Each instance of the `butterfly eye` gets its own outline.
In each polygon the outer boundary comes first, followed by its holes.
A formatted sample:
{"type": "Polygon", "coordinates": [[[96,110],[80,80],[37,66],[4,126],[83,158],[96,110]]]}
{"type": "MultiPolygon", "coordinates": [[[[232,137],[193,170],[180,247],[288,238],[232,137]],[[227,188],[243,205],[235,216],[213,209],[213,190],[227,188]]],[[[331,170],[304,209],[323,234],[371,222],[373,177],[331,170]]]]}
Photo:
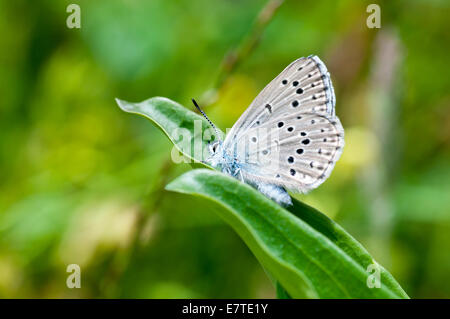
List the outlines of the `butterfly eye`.
{"type": "Polygon", "coordinates": [[[211,145],[210,146],[210,150],[212,153],[216,153],[219,143],[217,142],[211,145]]]}

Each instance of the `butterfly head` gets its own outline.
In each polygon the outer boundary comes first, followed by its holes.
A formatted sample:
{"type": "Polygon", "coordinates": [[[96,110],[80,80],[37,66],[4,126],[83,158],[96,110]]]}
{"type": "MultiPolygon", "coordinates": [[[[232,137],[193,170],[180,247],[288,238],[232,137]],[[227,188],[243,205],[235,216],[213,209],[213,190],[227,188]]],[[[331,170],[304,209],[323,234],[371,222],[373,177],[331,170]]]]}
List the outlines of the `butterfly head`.
{"type": "Polygon", "coordinates": [[[215,141],[209,145],[210,157],[205,162],[209,164],[216,169],[235,177],[240,173],[240,169],[241,167],[238,160],[229,154],[224,147],[222,141],[215,141]]]}
{"type": "Polygon", "coordinates": [[[227,162],[229,161],[225,149],[224,149],[222,141],[216,141],[210,144],[209,143],[209,147],[210,157],[205,161],[213,167],[220,170],[227,166],[227,162]]]}
{"type": "Polygon", "coordinates": [[[242,180],[241,167],[237,159],[228,153],[223,145],[223,142],[220,138],[219,132],[215,126],[212,122],[198,105],[196,101],[193,99],[191,100],[199,112],[203,115],[215,132],[216,136],[219,140],[214,142],[209,145],[210,156],[205,162],[215,168],[223,172],[235,177],[240,174],[242,180]]]}

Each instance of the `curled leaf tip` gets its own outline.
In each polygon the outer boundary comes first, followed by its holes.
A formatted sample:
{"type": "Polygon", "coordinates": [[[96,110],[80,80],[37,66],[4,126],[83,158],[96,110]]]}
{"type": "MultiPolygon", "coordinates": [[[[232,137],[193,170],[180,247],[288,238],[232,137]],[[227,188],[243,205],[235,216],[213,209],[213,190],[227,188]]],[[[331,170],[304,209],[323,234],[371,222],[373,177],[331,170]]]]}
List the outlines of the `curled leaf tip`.
{"type": "Polygon", "coordinates": [[[115,98],[115,100],[119,107],[124,111],[129,112],[131,110],[130,103],[129,103],[126,101],[122,100],[118,98],[115,98]]]}

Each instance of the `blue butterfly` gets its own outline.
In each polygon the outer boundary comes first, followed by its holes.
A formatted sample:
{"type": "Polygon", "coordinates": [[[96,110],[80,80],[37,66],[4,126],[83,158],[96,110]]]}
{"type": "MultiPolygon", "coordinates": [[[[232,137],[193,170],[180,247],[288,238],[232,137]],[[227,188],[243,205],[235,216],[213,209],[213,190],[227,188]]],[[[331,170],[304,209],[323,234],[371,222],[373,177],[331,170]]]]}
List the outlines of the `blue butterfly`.
{"type": "MultiPolygon", "coordinates": [[[[291,205],[292,201],[286,189],[296,192],[305,193],[319,186],[328,178],[342,152],[344,144],[344,130],[335,113],[335,95],[329,73],[323,62],[317,56],[301,57],[290,64],[262,90],[234,125],[223,141],[219,139],[210,145],[210,156],[205,162],[217,169],[255,187],[266,196],[285,206],[291,205]]],[[[214,125],[193,99],[195,105],[215,130],[214,125]]]]}

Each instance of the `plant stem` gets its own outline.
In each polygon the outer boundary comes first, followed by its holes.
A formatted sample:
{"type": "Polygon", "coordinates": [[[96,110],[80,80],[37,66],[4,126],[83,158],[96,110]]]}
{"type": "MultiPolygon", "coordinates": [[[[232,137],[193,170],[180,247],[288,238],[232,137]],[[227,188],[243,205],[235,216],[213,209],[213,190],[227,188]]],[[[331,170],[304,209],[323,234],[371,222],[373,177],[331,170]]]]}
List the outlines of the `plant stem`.
{"type": "Polygon", "coordinates": [[[389,267],[390,261],[389,246],[392,230],[393,208],[390,186],[395,178],[396,168],[398,164],[397,156],[398,148],[396,136],[397,118],[396,100],[398,92],[398,72],[402,57],[397,34],[393,30],[387,29],[379,32],[375,40],[375,49],[371,75],[369,79],[370,83],[369,110],[369,126],[371,130],[380,140],[380,153],[373,163],[368,166],[363,178],[363,183],[368,203],[371,232],[370,237],[369,247],[386,267],[389,267]]]}
{"type": "Polygon", "coordinates": [[[240,64],[250,56],[258,45],[266,28],[272,20],[279,8],[283,4],[284,0],[269,0],[259,13],[248,34],[246,35],[238,46],[228,51],[221,62],[216,80],[212,88],[207,91],[200,97],[201,105],[205,107],[212,105],[218,100],[218,91],[222,88],[226,81],[233,73],[240,64]]]}

